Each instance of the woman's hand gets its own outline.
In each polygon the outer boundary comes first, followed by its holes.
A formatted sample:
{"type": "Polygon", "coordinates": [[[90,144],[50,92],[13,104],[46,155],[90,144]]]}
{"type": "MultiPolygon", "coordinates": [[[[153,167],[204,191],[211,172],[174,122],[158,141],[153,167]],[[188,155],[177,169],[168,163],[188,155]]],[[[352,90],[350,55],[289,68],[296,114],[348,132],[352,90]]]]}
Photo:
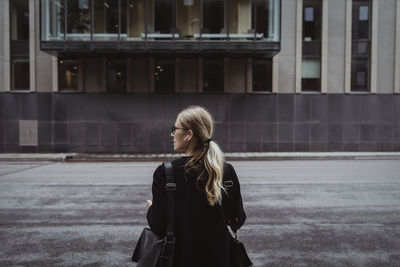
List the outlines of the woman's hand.
{"type": "Polygon", "coordinates": [[[147,209],[152,205],[152,201],[151,200],[147,200],[147,209]]]}

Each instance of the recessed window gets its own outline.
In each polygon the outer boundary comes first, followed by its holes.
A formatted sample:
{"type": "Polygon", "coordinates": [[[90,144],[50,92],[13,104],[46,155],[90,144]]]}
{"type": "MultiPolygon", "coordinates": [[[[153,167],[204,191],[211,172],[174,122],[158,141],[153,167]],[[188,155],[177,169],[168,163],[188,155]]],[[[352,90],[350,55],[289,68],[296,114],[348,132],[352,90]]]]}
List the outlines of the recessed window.
{"type": "Polygon", "coordinates": [[[253,77],[252,81],[253,87],[253,91],[266,91],[271,92],[272,90],[272,59],[254,59],[253,62],[253,70],[252,68],[253,77]]]}
{"type": "Polygon", "coordinates": [[[107,91],[110,92],[117,93],[126,92],[126,61],[123,59],[109,59],[107,62],[107,91]]]}
{"type": "Polygon", "coordinates": [[[321,91],[321,54],[322,10],[322,0],[303,0],[303,31],[302,54],[302,81],[301,85],[302,91],[321,91]]]}
{"type": "Polygon", "coordinates": [[[175,88],[175,80],[174,61],[171,59],[157,59],[159,60],[155,60],[154,69],[154,70],[155,92],[162,93],[173,93],[175,88]]]}
{"type": "Polygon", "coordinates": [[[203,92],[223,92],[224,90],[224,60],[223,58],[217,59],[205,58],[204,60],[203,67],[204,65],[203,74],[204,74],[203,81],[203,92]]]}
{"type": "Polygon", "coordinates": [[[10,32],[11,41],[10,52],[11,84],[11,90],[30,90],[30,79],[29,48],[29,1],[23,0],[10,0],[10,26],[11,34],[10,32]]]}
{"type": "Polygon", "coordinates": [[[352,23],[352,52],[351,59],[352,57],[351,68],[351,91],[370,91],[370,67],[371,25],[371,0],[353,0],[352,15],[353,18],[352,23]]]}
{"type": "Polygon", "coordinates": [[[60,57],[58,62],[59,70],[59,91],[79,91],[79,63],[77,58],[66,58],[60,57]]]}
{"type": "Polygon", "coordinates": [[[353,91],[366,91],[369,87],[369,75],[370,77],[369,63],[367,59],[361,60],[363,59],[358,59],[360,60],[353,60],[351,66],[352,75],[351,76],[351,87],[353,91]]]}

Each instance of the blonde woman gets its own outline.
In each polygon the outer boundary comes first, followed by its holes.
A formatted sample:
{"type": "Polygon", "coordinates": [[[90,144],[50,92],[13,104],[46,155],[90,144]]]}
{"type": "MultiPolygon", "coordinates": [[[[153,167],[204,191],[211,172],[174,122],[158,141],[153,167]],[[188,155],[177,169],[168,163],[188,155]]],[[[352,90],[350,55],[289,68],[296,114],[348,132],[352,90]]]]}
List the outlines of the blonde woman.
{"type": "MultiPolygon", "coordinates": [[[[235,231],[243,225],[246,217],[243,207],[238,178],[234,169],[231,164],[224,162],[224,155],[215,141],[212,140],[213,126],[213,119],[205,108],[198,106],[190,106],[179,113],[171,133],[173,140],[174,151],[185,151],[185,156],[172,161],[176,183],[174,233],[176,238],[174,260],[174,267],[218,267],[231,266],[227,223],[235,231]]],[[[166,219],[166,207],[165,170],[164,165],[159,165],[154,172],[152,188],[153,201],[148,200],[147,220],[152,230],[161,237],[165,237],[166,219]]]]}

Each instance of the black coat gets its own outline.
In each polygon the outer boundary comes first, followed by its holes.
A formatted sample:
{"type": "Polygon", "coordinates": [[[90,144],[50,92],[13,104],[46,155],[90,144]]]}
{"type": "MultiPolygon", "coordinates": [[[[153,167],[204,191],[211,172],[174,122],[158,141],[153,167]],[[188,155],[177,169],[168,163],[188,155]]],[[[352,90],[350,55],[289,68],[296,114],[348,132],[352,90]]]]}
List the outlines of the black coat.
{"type": "MultiPolygon", "coordinates": [[[[190,158],[190,156],[185,156],[172,161],[176,183],[175,200],[175,211],[174,230],[176,241],[175,247],[174,264],[175,267],[214,267],[227,267],[231,266],[228,238],[229,231],[226,225],[226,221],[230,225],[232,229],[239,229],[244,223],[246,217],[243,207],[239,181],[235,171],[231,164],[224,162],[224,168],[223,181],[226,182],[228,196],[224,192],[222,203],[225,219],[223,217],[221,207],[219,204],[212,206],[208,204],[205,194],[196,189],[195,175],[184,177],[184,165],[190,158]]],[[[153,203],[147,214],[147,220],[152,230],[161,237],[165,237],[166,217],[166,207],[165,170],[164,165],[160,164],[154,172],[152,185],[153,203]]]]}

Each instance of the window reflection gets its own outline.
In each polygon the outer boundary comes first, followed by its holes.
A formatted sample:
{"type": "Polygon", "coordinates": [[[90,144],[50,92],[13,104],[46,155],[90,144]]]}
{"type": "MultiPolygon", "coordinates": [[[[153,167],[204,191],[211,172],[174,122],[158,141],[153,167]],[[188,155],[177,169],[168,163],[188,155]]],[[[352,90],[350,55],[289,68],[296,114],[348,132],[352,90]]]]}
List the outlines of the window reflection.
{"type": "Polygon", "coordinates": [[[224,0],[204,0],[203,3],[203,24],[202,33],[213,33],[211,34],[220,33],[226,33],[225,24],[225,19],[224,0]]]}
{"type": "Polygon", "coordinates": [[[175,79],[174,62],[172,59],[156,59],[154,65],[154,74],[155,88],[155,92],[162,93],[170,93],[174,92],[175,83],[175,79]]]}
{"type": "Polygon", "coordinates": [[[126,61],[123,59],[109,59],[107,63],[107,91],[110,92],[114,92],[118,93],[125,92],[126,90],[126,61]]]}
{"type": "Polygon", "coordinates": [[[154,15],[154,31],[157,33],[173,33],[174,29],[173,30],[174,25],[173,20],[174,22],[173,15],[173,5],[172,0],[155,0],[154,15]]]}
{"type": "Polygon", "coordinates": [[[271,92],[272,90],[272,59],[256,59],[254,60],[253,61],[253,71],[252,69],[253,77],[253,81],[252,79],[253,87],[253,91],[267,91],[271,92]]]}
{"type": "Polygon", "coordinates": [[[224,90],[224,59],[222,58],[217,59],[205,58],[203,63],[204,68],[203,73],[204,73],[203,82],[204,82],[203,87],[203,92],[223,92],[224,90]]]}
{"type": "MultiPolygon", "coordinates": [[[[127,10],[128,8],[127,16],[128,22],[127,29],[129,38],[133,38],[138,39],[140,40],[142,33],[144,36],[145,30],[146,9],[146,5],[145,0],[129,0],[127,10]]],[[[152,18],[150,17],[148,13],[148,17],[152,18]]]]}
{"type": "MultiPolygon", "coordinates": [[[[90,38],[90,17],[89,0],[78,0],[80,1],[72,0],[66,0],[67,12],[67,37],[70,38],[82,37],[82,35],[76,35],[79,34],[86,34],[84,35],[86,38],[90,38]]],[[[61,19],[65,19],[62,16],[61,19]]]]}
{"type": "Polygon", "coordinates": [[[228,34],[230,39],[279,41],[280,0],[233,0],[229,1],[223,0],[154,0],[150,1],[144,0],[41,0],[42,8],[42,24],[43,40],[64,40],[64,32],[66,27],[67,38],[89,40],[93,31],[95,41],[102,38],[115,38],[119,37],[126,40],[144,40],[146,33],[149,40],[181,39],[192,40],[198,40],[201,32],[204,39],[228,39],[228,34]]]}
{"type": "Polygon", "coordinates": [[[177,0],[177,28],[179,32],[179,36],[184,39],[194,39],[195,34],[199,35],[200,31],[200,0],[177,0]]]}
{"type": "Polygon", "coordinates": [[[118,7],[119,1],[111,0],[95,0],[94,5],[94,11],[95,9],[94,18],[94,37],[98,39],[99,38],[108,38],[112,37],[114,38],[118,37],[119,31],[123,37],[126,37],[127,29],[127,0],[120,0],[121,6],[121,12],[119,17],[118,7]]]}
{"type": "Polygon", "coordinates": [[[66,58],[60,57],[58,67],[59,65],[59,91],[78,91],[79,85],[79,63],[77,58],[66,58]]]}

